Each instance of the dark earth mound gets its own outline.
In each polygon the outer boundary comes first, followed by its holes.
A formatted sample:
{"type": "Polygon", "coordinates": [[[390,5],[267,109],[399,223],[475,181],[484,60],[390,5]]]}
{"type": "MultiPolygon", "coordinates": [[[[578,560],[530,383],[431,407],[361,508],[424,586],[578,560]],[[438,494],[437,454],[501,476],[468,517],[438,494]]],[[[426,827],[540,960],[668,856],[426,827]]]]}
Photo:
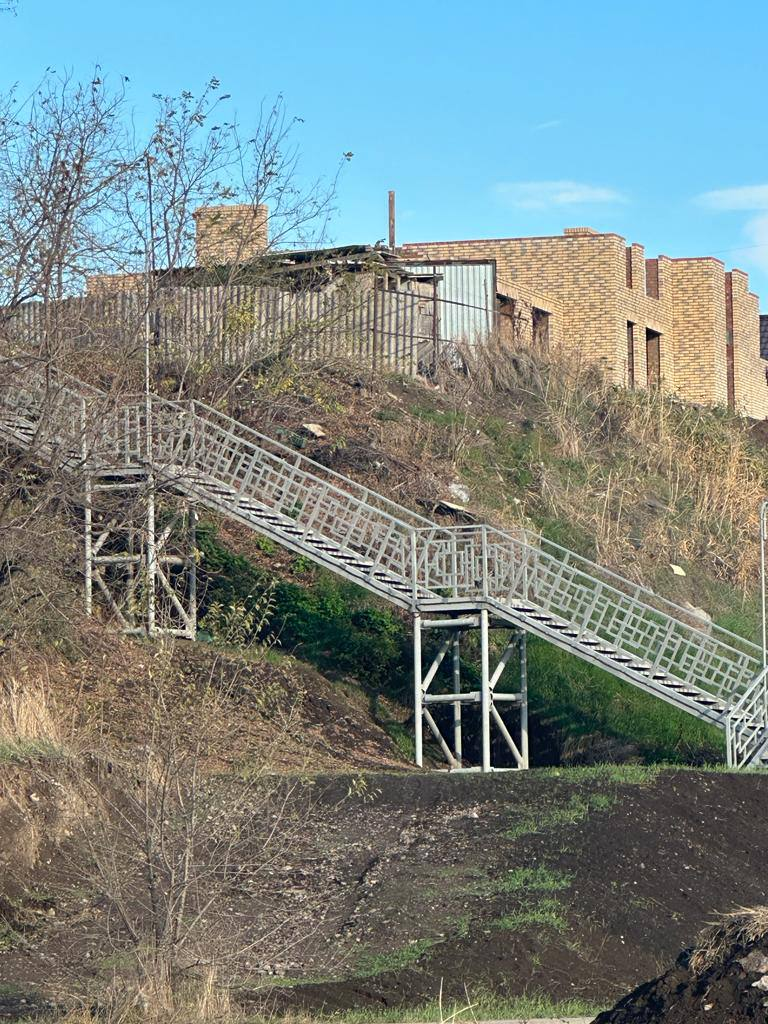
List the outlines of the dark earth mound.
{"type": "Polygon", "coordinates": [[[704,936],[700,948],[682,952],[673,967],[659,977],[640,986],[624,998],[611,1010],[599,1015],[594,1024],[720,1024],[746,1024],[750,1022],[765,1022],[768,1018],[768,939],[764,933],[768,920],[768,910],[762,910],[735,917],[724,926],[712,930],[704,936]]]}

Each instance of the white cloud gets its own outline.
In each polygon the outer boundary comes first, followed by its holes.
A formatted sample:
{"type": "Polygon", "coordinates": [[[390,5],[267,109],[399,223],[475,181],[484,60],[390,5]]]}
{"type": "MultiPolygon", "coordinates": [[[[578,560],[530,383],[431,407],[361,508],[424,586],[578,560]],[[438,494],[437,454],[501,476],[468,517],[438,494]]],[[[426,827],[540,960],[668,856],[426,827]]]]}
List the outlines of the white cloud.
{"type": "Polygon", "coordinates": [[[536,210],[560,206],[615,203],[626,202],[626,197],[614,189],[565,180],[557,181],[503,182],[495,184],[494,191],[501,200],[514,208],[536,210]]]}
{"type": "Polygon", "coordinates": [[[748,210],[768,210],[768,184],[735,187],[709,191],[701,194],[697,198],[697,202],[712,209],[728,211],[748,210]]]}
{"type": "Polygon", "coordinates": [[[540,131],[554,129],[560,127],[562,123],[562,121],[558,119],[554,119],[536,124],[533,129],[535,131],[540,131]]]}

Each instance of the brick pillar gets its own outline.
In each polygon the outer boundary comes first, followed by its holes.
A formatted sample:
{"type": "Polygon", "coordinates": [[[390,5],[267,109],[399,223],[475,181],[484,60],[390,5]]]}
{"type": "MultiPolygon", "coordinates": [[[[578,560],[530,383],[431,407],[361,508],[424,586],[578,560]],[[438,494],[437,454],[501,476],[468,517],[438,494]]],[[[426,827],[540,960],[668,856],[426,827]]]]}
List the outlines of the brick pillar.
{"type": "Polygon", "coordinates": [[[249,262],[264,252],[268,245],[268,208],[263,205],[238,204],[198,208],[194,214],[196,225],[196,250],[198,265],[205,266],[242,263],[249,262]]]}

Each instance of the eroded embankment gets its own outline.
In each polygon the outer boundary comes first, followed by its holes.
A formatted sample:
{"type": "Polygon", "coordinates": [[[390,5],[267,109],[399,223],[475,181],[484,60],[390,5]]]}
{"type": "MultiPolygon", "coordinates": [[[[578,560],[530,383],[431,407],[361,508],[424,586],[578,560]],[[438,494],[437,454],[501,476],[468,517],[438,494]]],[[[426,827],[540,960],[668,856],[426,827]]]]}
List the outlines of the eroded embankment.
{"type": "MultiPolygon", "coordinates": [[[[281,1006],[334,1009],[422,1004],[437,997],[441,984],[446,1000],[490,993],[505,997],[540,991],[557,1000],[580,998],[595,1005],[607,1005],[623,992],[660,971],[715,913],[768,900],[763,858],[768,838],[768,778],[717,772],[654,771],[630,766],[499,775],[495,777],[366,773],[308,778],[296,792],[308,817],[292,837],[290,854],[268,868],[274,914],[295,913],[297,942],[271,959],[265,955],[254,969],[283,979],[271,988],[271,999],[281,1006]]],[[[24,817],[45,827],[46,841],[33,856],[16,854],[16,904],[34,891],[46,904],[33,926],[21,930],[23,943],[0,954],[0,982],[41,989],[79,969],[96,975],[115,962],[95,940],[103,923],[103,904],[96,889],[75,896],[63,868],[88,860],[78,829],[52,829],[43,823],[65,814],[54,789],[45,792],[30,774],[38,802],[27,791],[24,817]]],[[[3,850],[28,842],[8,800],[2,809],[3,850]]],[[[236,909],[244,926],[266,927],[264,903],[241,895],[236,909]]],[[[241,980],[238,996],[251,1005],[256,996],[254,979],[241,980]]]]}

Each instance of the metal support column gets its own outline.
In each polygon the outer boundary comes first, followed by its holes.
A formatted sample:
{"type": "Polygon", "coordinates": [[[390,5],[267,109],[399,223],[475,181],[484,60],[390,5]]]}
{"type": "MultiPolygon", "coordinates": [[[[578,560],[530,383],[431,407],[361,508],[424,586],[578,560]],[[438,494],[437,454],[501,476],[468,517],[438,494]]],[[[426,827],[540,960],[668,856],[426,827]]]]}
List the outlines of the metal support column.
{"type": "MultiPolygon", "coordinates": [[[[453,702],[453,752],[458,765],[462,764],[462,707],[460,699],[453,702]]],[[[461,692],[461,673],[459,632],[455,631],[452,643],[452,660],[453,692],[458,696],[461,692]]]]}
{"type": "Polygon", "coordinates": [[[490,706],[491,702],[490,674],[489,665],[489,633],[488,612],[484,608],[480,613],[481,670],[481,766],[483,772],[490,772],[491,766],[490,706]]]}
{"type": "Polygon", "coordinates": [[[522,630],[519,639],[520,683],[520,719],[522,768],[529,769],[529,738],[528,715],[528,684],[527,661],[527,634],[522,630]]]}
{"type": "Polygon", "coordinates": [[[522,770],[529,766],[526,643],[524,631],[510,627],[503,620],[491,618],[490,611],[471,607],[447,610],[443,617],[432,617],[418,612],[414,613],[414,710],[416,726],[416,756],[418,765],[423,767],[423,730],[426,725],[452,771],[477,771],[522,770]],[[461,673],[461,633],[476,630],[480,640],[480,689],[463,691],[461,673]],[[463,729],[466,724],[465,707],[476,710],[480,748],[479,765],[464,767],[463,729]],[[494,729],[503,740],[513,764],[496,768],[492,763],[492,738],[494,729]],[[507,667],[518,656],[520,665],[520,687],[502,691],[497,687],[507,667]],[[428,667],[423,662],[423,638],[425,629],[443,632],[443,637],[432,655],[428,667]],[[505,645],[496,662],[491,666],[490,629],[506,632],[505,645]],[[446,687],[448,673],[443,673],[443,686],[440,681],[440,668],[450,651],[451,656],[450,684],[446,687]],[[452,745],[448,741],[451,735],[441,733],[441,721],[447,726],[449,720],[452,730],[452,745]],[[501,713],[507,710],[506,722],[501,713]],[[452,717],[446,722],[448,709],[452,717]]]}
{"type": "Polygon", "coordinates": [[[418,767],[423,767],[423,745],[422,741],[423,719],[422,659],[422,637],[421,633],[422,627],[421,616],[417,611],[414,615],[414,737],[415,762],[418,767]]]}
{"type": "Polygon", "coordinates": [[[151,474],[136,470],[133,474],[92,473],[86,481],[84,507],[86,611],[93,612],[93,597],[98,594],[111,617],[124,632],[136,635],[165,634],[194,639],[197,629],[197,590],[196,515],[193,502],[185,501],[177,511],[172,510],[172,495],[162,509],[163,522],[159,524],[155,482],[151,474]]]}
{"type": "Polygon", "coordinates": [[[197,631],[197,561],[196,530],[197,514],[194,505],[188,503],[187,508],[187,544],[188,548],[187,561],[188,583],[188,611],[190,622],[191,639],[195,638],[197,631]]]}
{"type": "Polygon", "coordinates": [[[93,519],[92,496],[92,480],[90,474],[86,473],[84,484],[84,562],[85,611],[86,615],[91,616],[93,611],[93,519]]]}
{"type": "Polygon", "coordinates": [[[146,527],[146,548],[147,552],[146,565],[147,584],[146,589],[146,628],[149,636],[154,635],[156,624],[156,606],[157,564],[155,505],[155,496],[154,479],[151,473],[147,481],[148,485],[146,499],[147,506],[146,527]]]}

